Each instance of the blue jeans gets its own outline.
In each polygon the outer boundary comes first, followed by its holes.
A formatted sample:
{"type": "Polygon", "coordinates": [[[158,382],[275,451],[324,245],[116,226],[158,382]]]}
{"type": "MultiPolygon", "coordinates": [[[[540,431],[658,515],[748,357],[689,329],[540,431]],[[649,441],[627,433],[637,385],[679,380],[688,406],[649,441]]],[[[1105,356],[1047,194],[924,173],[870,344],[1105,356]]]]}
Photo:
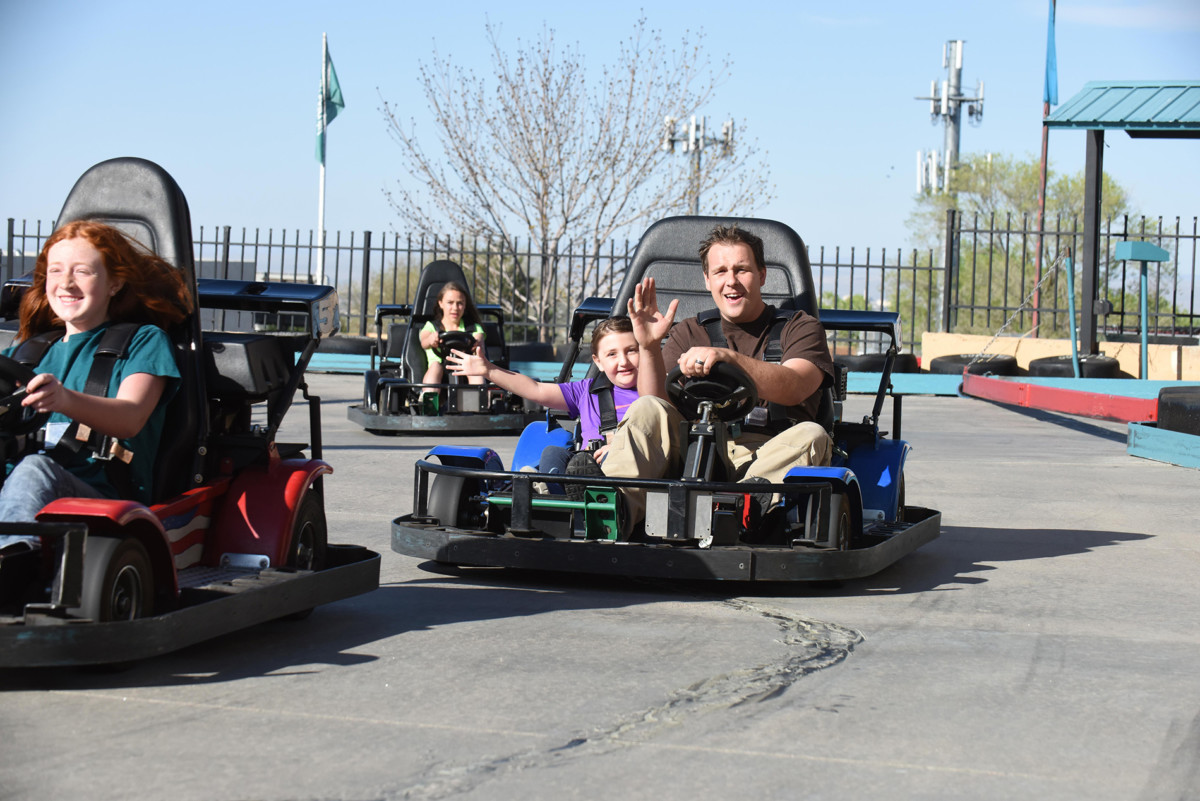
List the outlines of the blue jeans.
{"type": "MultiPolygon", "coordinates": [[[[572,453],[570,449],[559,446],[546,446],[540,456],[538,467],[539,472],[547,473],[566,474],[566,466],[572,453]]],[[[563,489],[561,484],[554,483],[549,485],[549,489],[552,493],[563,494],[563,489]]]]}
{"type": "MultiPolygon", "coordinates": [[[[36,520],[37,513],[49,502],[61,497],[104,497],[101,493],[69,472],[49,456],[42,454],[30,454],[20,460],[5,480],[0,492],[0,522],[31,522],[36,520]]],[[[25,536],[0,534],[0,547],[22,541],[37,545],[38,538],[25,536]]]]}

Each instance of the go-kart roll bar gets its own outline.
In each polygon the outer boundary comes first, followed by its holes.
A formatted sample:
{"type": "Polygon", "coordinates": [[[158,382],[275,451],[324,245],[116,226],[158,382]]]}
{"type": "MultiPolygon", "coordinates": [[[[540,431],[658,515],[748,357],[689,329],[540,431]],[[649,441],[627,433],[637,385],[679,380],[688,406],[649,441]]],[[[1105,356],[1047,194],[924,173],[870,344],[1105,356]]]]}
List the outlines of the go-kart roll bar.
{"type": "Polygon", "coordinates": [[[614,300],[610,298],[592,296],[587,298],[578,306],[573,314],[568,335],[568,348],[556,383],[565,383],[571,380],[571,373],[578,354],[583,333],[588,324],[597,320],[605,319],[612,316],[614,300]]]}
{"type": "Polygon", "coordinates": [[[294,398],[296,391],[302,387],[304,396],[310,403],[310,424],[313,442],[313,458],[320,459],[320,424],[319,409],[314,417],[313,406],[319,406],[319,398],[310,398],[304,379],[305,371],[322,338],[332,336],[340,330],[340,316],[337,291],[329,286],[304,284],[255,282],[223,279],[197,279],[198,306],[208,309],[277,312],[294,308],[306,314],[308,321],[307,340],[304,346],[296,355],[294,365],[285,388],[268,404],[267,417],[268,439],[273,440],[294,398]]]}
{"type": "MultiPolygon", "coordinates": [[[[871,414],[866,422],[873,426],[877,425],[887,393],[891,388],[890,378],[902,338],[899,313],[844,309],[819,309],[819,319],[826,330],[859,331],[884,335],[891,341],[885,353],[885,361],[871,414]]],[[[901,414],[901,398],[893,395],[893,438],[900,439],[901,414]]]]}

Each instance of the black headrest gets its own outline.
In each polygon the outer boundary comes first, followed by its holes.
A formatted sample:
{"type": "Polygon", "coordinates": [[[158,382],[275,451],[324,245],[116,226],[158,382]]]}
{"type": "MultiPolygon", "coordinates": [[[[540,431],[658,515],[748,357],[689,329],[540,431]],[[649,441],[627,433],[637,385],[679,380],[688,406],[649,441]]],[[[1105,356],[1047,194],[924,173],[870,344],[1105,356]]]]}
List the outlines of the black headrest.
{"type": "Polygon", "coordinates": [[[436,260],[422,269],[413,301],[414,315],[425,318],[433,318],[437,316],[437,296],[443,286],[452,281],[456,281],[469,291],[469,287],[462,269],[458,263],[448,260],[436,260]]]}
{"type": "Polygon", "coordinates": [[[767,219],[685,216],[664,219],[652,225],[641,238],[616,300],[615,313],[622,313],[638,282],[647,277],[655,277],[660,308],[664,309],[673,298],[681,301],[675,320],[681,321],[713,306],[711,295],[705,288],[699,252],[700,245],[717,225],[734,225],[763,238],[767,277],[762,293],[765,301],[778,307],[800,309],[816,315],[819,304],[813,281],[806,247],[797,233],[785,224],[767,219]]]}
{"type": "Polygon", "coordinates": [[[186,284],[195,291],[194,260],[190,214],[184,194],[172,177],[160,166],[147,160],[133,157],[121,157],[98,163],[85,172],[77,181],[68,196],[58,217],[57,227],[79,219],[92,219],[109,224],[146,246],[170,264],[184,271],[186,284]]]}

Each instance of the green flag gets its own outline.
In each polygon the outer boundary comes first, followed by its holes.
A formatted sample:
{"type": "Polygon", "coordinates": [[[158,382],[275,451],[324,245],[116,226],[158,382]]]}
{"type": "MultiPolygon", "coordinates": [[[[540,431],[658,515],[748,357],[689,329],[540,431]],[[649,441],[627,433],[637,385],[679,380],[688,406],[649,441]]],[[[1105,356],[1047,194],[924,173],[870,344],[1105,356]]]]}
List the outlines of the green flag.
{"type": "Polygon", "coordinates": [[[321,93],[317,124],[317,133],[316,156],[318,161],[323,164],[325,159],[325,128],[345,105],[335,69],[327,49],[325,50],[323,69],[324,73],[321,85],[321,93]]]}

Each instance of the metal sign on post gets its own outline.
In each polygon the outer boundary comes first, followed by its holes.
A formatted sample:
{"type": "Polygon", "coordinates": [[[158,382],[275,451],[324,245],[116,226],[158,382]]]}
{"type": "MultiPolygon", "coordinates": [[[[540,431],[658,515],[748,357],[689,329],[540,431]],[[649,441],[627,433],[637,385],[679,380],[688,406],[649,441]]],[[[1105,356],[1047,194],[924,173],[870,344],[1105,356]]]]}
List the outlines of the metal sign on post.
{"type": "Polygon", "coordinates": [[[1139,305],[1140,317],[1140,378],[1146,381],[1149,377],[1148,364],[1148,287],[1147,262],[1161,263],[1169,260],[1170,256],[1168,251],[1160,247],[1144,241],[1123,241],[1116,244],[1115,251],[1115,258],[1120,261],[1136,260],[1140,262],[1140,301],[1139,305]]]}

